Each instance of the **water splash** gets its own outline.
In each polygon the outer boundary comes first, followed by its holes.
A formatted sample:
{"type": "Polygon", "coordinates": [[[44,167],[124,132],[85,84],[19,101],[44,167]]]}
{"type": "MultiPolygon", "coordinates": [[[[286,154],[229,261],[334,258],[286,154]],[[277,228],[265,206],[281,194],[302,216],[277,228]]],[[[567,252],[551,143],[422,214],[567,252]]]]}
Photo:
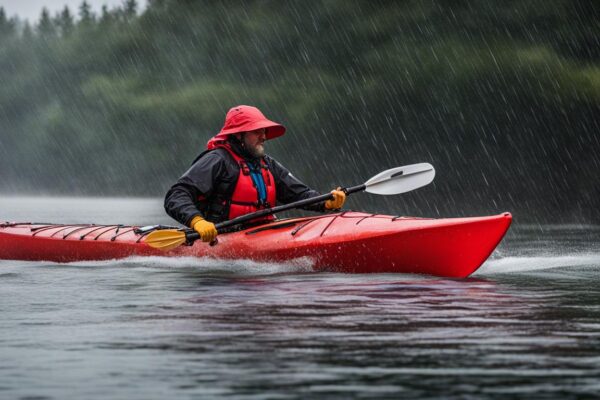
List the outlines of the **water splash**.
{"type": "Polygon", "coordinates": [[[489,260],[477,271],[476,276],[482,276],[500,274],[506,274],[555,269],[555,268],[598,266],[600,265],[600,253],[575,253],[571,254],[556,256],[552,255],[536,256],[512,256],[489,260]]]}
{"type": "Polygon", "coordinates": [[[314,261],[307,257],[292,259],[284,263],[259,262],[248,260],[220,260],[206,257],[202,258],[194,257],[171,257],[151,256],[147,257],[135,256],[124,259],[96,261],[82,261],[67,263],[20,261],[1,261],[0,265],[5,264],[15,267],[51,267],[112,268],[116,267],[123,268],[143,268],[151,270],[164,269],[171,269],[176,270],[189,269],[212,274],[248,276],[284,274],[313,272],[314,261]]]}

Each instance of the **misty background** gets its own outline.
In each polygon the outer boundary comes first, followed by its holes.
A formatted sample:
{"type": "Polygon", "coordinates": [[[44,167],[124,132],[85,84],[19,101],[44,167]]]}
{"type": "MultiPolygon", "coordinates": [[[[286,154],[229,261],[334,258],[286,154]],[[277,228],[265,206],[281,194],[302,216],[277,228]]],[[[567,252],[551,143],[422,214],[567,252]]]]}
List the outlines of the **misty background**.
{"type": "MultiPolygon", "coordinates": [[[[38,20],[43,8],[46,8],[51,15],[62,12],[66,5],[72,11],[76,11],[81,4],[83,0],[0,0],[0,7],[4,8],[6,14],[12,17],[17,17],[22,20],[26,20],[33,22],[38,20]]],[[[124,2],[123,0],[85,0],[93,12],[102,12],[102,7],[106,5],[107,11],[122,6],[124,2]]],[[[148,1],[145,0],[136,0],[138,11],[142,11],[148,1]]]]}
{"type": "Polygon", "coordinates": [[[286,136],[267,143],[267,151],[308,184],[323,192],[339,185],[355,185],[386,168],[427,161],[437,168],[434,184],[403,196],[383,197],[361,194],[350,197],[349,208],[375,212],[435,217],[513,212],[517,222],[600,222],[600,134],[600,6],[596,0],[452,1],[190,1],[156,0],[141,3],[131,0],[101,8],[85,3],[52,11],[40,9],[36,20],[13,17],[4,7],[0,12],[0,195],[162,196],[204,148],[206,141],[220,130],[227,110],[237,104],[251,104],[288,128],[286,136]]]}

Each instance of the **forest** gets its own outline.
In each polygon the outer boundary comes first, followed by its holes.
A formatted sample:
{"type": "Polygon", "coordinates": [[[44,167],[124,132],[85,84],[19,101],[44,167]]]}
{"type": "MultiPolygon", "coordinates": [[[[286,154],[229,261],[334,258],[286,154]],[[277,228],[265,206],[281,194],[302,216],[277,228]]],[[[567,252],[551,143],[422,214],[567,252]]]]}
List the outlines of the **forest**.
{"type": "Polygon", "coordinates": [[[534,223],[544,221],[600,222],[600,12],[597,0],[449,1],[436,0],[374,1],[347,0],[231,1],[151,0],[142,11],[135,0],[126,1],[119,7],[94,12],[85,0],[75,11],[66,7],[54,15],[44,8],[36,22],[22,21],[0,9],[0,194],[162,197],[221,126],[228,108],[243,103],[259,107],[268,117],[287,126],[287,135],[267,143],[267,152],[316,190],[327,191],[337,185],[357,185],[385,168],[421,162],[434,164],[437,174],[433,185],[406,195],[382,198],[358,194],[349,202],[352,209],[431,217],[468,215],[511,211],[522,221],[534,223]]]}

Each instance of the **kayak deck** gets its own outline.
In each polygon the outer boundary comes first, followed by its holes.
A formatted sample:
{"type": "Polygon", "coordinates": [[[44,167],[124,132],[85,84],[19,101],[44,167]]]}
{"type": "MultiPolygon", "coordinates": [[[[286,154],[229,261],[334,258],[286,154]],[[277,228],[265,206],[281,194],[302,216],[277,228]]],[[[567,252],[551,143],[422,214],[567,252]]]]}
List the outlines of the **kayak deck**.
{"type": "Polygon", "coordinates": [[[285,219],[235,232],[218,235],[219,243],[213,247],[199,241],[190,246],[184,246],[165,252],[150,247],[144,241],[149,232],[155,229],[174,228],[159,226],[141,228],[137,226],[78,224],[0,223],[0,259],[66,262],[125,258],[131,256],[182,256],[211,257],[223,259],[247,259],[270,262],[285,262],[299,258],[308,258],[315,269],[351,273],[417,273],[451,277],[465,277],[470,275],[489,257],[508,229],[512,218],[509,213],[483,217],[435,219],[403,217],[347,211],[339,213],[292,219],[285,219]]]}

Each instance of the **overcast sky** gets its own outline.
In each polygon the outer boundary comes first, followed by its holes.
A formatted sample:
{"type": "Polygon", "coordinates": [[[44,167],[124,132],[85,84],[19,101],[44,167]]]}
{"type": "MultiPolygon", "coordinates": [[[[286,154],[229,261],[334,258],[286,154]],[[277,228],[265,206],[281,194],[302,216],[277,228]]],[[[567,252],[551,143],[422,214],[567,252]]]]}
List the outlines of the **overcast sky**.
{"type": "MultiPolygon", "coordinates": [[[[52,15],[63,9],[65,5],[68,5],[72,12],[76,15],[79,7],[83,0],[0,0],[0,7],[3,7],[6,12],[7,16],[11,17],[15,15],[22,19],[27,19],[31,22],[37,21],[44,6],[49,9],[52,15]]],[[[99,13],[103,4],[105,4],[110,8],[122,4],[124,0],[86,0],[91,5],[94,12],[99,13]]],[[[139,7],[142,8],[146,5],[146,0],[137,0],[139,7]]]]}

